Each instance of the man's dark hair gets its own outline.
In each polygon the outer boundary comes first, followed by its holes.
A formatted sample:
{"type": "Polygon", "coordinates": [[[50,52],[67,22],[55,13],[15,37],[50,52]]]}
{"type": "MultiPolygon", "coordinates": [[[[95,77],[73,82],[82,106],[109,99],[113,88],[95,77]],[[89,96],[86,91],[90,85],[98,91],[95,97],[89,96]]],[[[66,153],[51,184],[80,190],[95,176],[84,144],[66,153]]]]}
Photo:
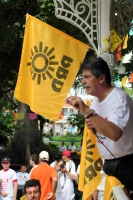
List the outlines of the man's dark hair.
{"type": "Polygon", "coordinates": [[[57,160],[61,159],[61,154],[59,153],[55,153],[53,157],[55,161],[59,161],[57,160]]]}
{"type": "Polygon", "coordinates": [[[61,160],[63,163],[63,165],[66,165],[66,161],[62,160],[64,159],[60,159],[56,162],[59,163],[61,160]]]}
{"type": "Polygon", "coordinates": [[[38,186],[39,190],[40,194],[41,192],[41,190],[40,181],[35,179],[33,179],[26,181],[26,182],[24,186],[24,194],[26,194],[26,188],[33,187],[34,187],[38,186]]]}
{"type": "Polygon", "coordinates": [[[32,154],[31,157],[32,161],[34,161],[37,166],[39,162],[39,155],[37,154],[32,154]]]}
{"type": "Polygon", "coordinates": [[[102,75],[104,74],[105,76],[106,81],[108,85],[111,85],[111,77],[110,70],[106,62],[100,57],[95,57],[97,58],[92,58],[94,59],[84,61],[81,66],[82,72],[85,69],[91,70],[91,72],[94,76],[98,78],[102,75]]]}

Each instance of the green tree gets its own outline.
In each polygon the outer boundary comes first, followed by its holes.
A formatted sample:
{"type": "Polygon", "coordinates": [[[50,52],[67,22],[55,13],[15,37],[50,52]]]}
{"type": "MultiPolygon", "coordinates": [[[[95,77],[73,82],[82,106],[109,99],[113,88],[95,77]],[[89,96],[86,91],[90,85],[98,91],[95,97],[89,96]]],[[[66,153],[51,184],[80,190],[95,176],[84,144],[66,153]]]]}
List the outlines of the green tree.
{"type": "Polygon", "coordinates": [[[78,112],[79,113],[73,114],[68,118],[68,120],[73,127],[77,126],[78,133],[81,135],[83,135],[85,121],[84,116],[82,113],[78,112]]]}

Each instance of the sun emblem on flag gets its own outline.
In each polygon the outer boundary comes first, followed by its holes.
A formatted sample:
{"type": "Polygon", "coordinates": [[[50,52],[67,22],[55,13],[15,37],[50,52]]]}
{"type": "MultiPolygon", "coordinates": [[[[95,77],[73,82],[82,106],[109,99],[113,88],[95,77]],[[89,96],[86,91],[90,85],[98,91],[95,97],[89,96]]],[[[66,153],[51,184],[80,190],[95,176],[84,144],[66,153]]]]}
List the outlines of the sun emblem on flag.
{"type": "Polygon", "coordinates": [[[32,80],[35,80],[37,77],[37,83],[38,85],[41,84],[41,80],[46,80],[47,76],[51,79],[53,78],[52,71],[53,73],[55,69],[54,66],[59,64],[59,62],[54,60],[56,58],[54,54],[53,56],[54,49],[55,51],[54,47],[50,48],[50,50],[48,46],[45,46],[43,49],[43,42],[39,42],[39,47],[35,46],[34,45],[34,50],[31,49],[31,56],[30,58],[31,60],[32,61],[27,63],[27,66],[31,66],[30,72],[31,71],[32,80]]]}

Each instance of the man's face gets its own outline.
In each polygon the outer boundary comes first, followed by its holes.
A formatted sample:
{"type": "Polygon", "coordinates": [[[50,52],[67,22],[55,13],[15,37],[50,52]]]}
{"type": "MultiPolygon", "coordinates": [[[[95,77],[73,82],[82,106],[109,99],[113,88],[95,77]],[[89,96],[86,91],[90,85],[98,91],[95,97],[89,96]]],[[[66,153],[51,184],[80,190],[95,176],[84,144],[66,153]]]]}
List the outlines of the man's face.
{"type": "Polygon", "coordinates": [[[32,186],[34,187],[30,187],[26,188],[26,192],[25,197],[26,200],[40,200],[40,194],[39,187],[37,186],[32,186]]]}
{"type": "Polygon", "coordinates": [[[86,69],[84,69],[82,75],[82,83],[84,86],[88,94],[95,96],[97,96],[100,92],[100,86],[102,82],[104,80],[101,75],[99,78],[97,78],[92,74],[90,70],[86,69]]]}
{"type": "Polygon", "coordinates": [[[21,172],[24,173],[26,172],[27,168],[26,166],[21,166],[21,172]]]}
{"type": "Polygon", "coordinates": [[[63,155],[62,154],[62,159],[65,161],[67,157],[68,156],[63,155]]]}
{"type": "Polygon", "coordinates": [[[34,163],[35,162],[31,159],[33,158],[30,158],[29,162],[32,167],[34,163]]]}
{"type": "Polygon", "coordinates": [[[8,170],[10,165],[10,162],[2,162],[1,164],[4,170],[8,170]]]}

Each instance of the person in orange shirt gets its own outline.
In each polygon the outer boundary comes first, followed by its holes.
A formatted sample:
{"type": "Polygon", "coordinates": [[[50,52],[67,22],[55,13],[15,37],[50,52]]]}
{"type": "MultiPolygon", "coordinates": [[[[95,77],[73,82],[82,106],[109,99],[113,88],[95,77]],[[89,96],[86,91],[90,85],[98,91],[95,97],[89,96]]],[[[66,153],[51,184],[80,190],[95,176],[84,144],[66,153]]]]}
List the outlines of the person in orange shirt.
{"type": "Polygon", "coordinates": [[[52,167],[48,165],[49,156],[48,152],[44,151],[42,151],[39,155],[39,163],[38,167],[34,168],[31,173],[30,175],[30,179],[36,179],[40,181],[41,187],[41,196],[40,200],[53,200],[55,196],[55,192],[57,184],[57,176],[55,171],[52,167]]]}

